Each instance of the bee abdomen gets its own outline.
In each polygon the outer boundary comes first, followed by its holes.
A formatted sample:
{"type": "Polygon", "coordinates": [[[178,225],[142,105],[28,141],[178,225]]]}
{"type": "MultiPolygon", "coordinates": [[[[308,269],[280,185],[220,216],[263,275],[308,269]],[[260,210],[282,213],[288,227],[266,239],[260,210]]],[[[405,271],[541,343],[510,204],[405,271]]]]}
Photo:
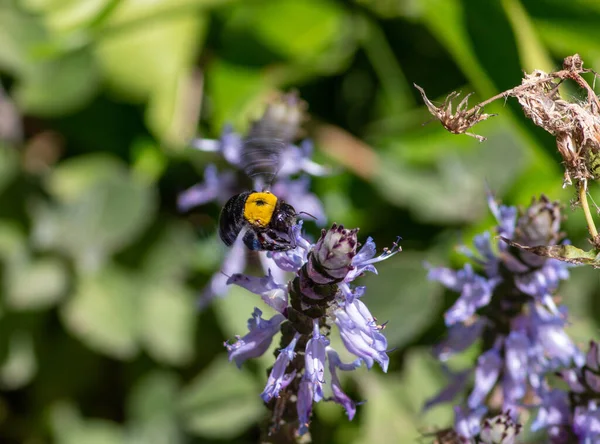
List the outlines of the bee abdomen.
{"type": "Polygon", "coordinates": [[[243,192],[230,198],[224,206],[221,212],[219,220],[219,234],[222,241],[228,246],[232,246],[244,225],[245,223],[243,213],[244,215],[244,207],[247,197],[252,193],[248,192],[243,192]]]}

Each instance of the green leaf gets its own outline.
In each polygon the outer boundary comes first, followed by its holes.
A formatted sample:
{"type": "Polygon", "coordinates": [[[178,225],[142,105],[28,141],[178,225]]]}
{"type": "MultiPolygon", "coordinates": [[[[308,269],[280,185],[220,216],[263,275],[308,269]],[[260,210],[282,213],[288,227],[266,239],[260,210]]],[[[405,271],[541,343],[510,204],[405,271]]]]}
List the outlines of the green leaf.
{"type": "Polygon", "coordinates": [[[95,187],[108,181],[115,176],[119,176],[123,177],[127,175],[127,166],[121,161],[115,157],[104,153],[96,153],[80,156],[61,162],[46,179],[46,185],[50,193],[56,198],[63,202],[67,202],[74,201],[83,197],[95,187]]]}
{"type": "Polygon", "coordinates": [[[21,109],[28,113],[43,116],[61,116],[79,109],[89,103],[97,91],[100,79],[95,60],[91,53],[84,50],[80,50],[63,54],[59,57],[38,62],[35,66],[18,84],[15,91],[15,98],[21,109]]]}
{"type": "Polygon", "coordinates": [[[37,363],[33,345],[33,341],[30,332],[17,331],[12,333],[9,339],[7,355],[5,360],[0,366],[0,384],[3,389],[8,390],[13,390],[21,388],[28,384],[33,378],[37,370],[37,363]]]}
{"type": "Polygon", "coordinates": [[[279,0],[275,2],[269,2],[258,4],[253,15],[253,28],[258,37],[268,46],[286,56],[293,58],[301,58],[310,57],[323,51],[341,34],[343,11],[336,3],[328,1],[306,0],[279,0]]]}
{"type": "Polygon", "coordinates": [[[237,436],[252,424],[260,420],[266,413],[260,395],[262,389],[244,369],[239,369],[233,364],[222,358],[214,362],[182,391],[180,403],[185,428],[191,433],[208,438],[231,439],[237,436]]]}
{"type": "Polygon", "coordinates": [[[146,227],[153,217],[155,204],[155,196],[152,189],[132,179],[124,168],[107,168],[111,161],[97,161],[103,157],[90,156],[84,159],[80,158],[70,164],[66,162],[53,173],[58,176],[56,180],[50,179],[50,188],[64,201],[54,206],[40,204],[35,209],[34,239],[41,247],[56,249],[72,256],[80,270],[92,271],[100,268],[110,255],[134,241],[146,227]],[[100,167],[96,172],[93,168],[96,164],[100,167]]]}
{"type": "Polygon", "coordinates": [[[412,252],[403,251],[377,266],[378,275],[369,274],[365,277],[358,280],[356,285],[364,285],[368,288],[362,300],[379,322],[389,322],[386,326],[384,333],[388,341],[390,348],[399,348],[417,337],[430,325],[436,321],[436,316],[439,316],[442,299],[440,286],[427,280],[427,271],[423,265],[424,255],[412,252]]]}
{"type": "Polygon", "coordinates": [[[142,340],[150,355],[158,361],[174,365],[179,365],[189,362],[194,354],[194,337],[196,326],[197,316],[193,294],[183,287],[174,285],[151,284],[144,292],[141,310],[141,328],[142,340]]]}
{"type": "MultiPolygon", "coordinates": [[[[202,42],[203,26],[202,17],[196,14],[181,14],[175,15],[163,14],[148,22],[146,26],[133,26],[125,32],[116,33],[113,37],[100,40],[96,48],[97,57],[109,84],[121,95],[135,101],[145,100],[156,91],[164,87],[174,85],[182,73],[189,72],[202,42]]],[[[115,17],[107,26],[124,20],[115,17]]],[[[168,1],[160,0],[153,3],[167,5],[168,1]]]]}
{"type": "Polygon", "coordinates": [[[150,279],[157,281],[169,281],[182,282],[186,277],[190,270],[191,262],[194,256],[196,249],[196,239],[190,225],[181,221],[172,221],[165,226],[160,234],[154,239],[148,252],[145,254],[142,266],[144,274],[150,279]]]}
{"type": "Polygon", "coordinates": [[[435,136],[429,135],[426,146],[422,142],[423,134],[415,134],[411,137],[398,138],[389,142],[388,153],[383,155],[380,168],[381,172],[373,178],[373,184],[379,189],[381,194],[393,204],[408,207],[422,221],[436,224],[447,223],[472,222],[479,219],[487,212],[484,183],[499,193],[510,185],[521,172],[531,157],[528,153],[520,148],[523,138],[504,123],[485,133],[489,140],[481,144],[474,144],[471,138],[443,133],[441,129],[435,136]]]}
{"type": "Polygon", "coordinates": [[[219,129],[226,123],[236,124],[236,127],[243,128],[247,123],[249,112],[260,104],[264,105],[263,99],[274,80],[262,70],[233,64],[220,60],[215,60],[208,68],[206,76],[209,81],[207,85],[208,93],[214,103],[214,108],[211,121],[214,128],[219,129]]]}
{"type": "Polygon", "coordinates": [[[176,444],[184,442],[183,435],[179,429],[176,416],[177,408],[176,402],[179,385],[177,374],[156,370],[141,378],[132,389],[127,402],[128,424],[128,435],[132,437],[131,441],[141,444],[161,444],[165,443],[176,444]]]}
{"type": "Polygon", "coordinates": [[[134,356],[138,350],[139,321],[140,291],[141,284],[124,270],[113,266],[94,274],[82,275],[76,285],[75,293],[61,311],[63,321],[70,331],[92,349],[119,359],[128,359],[134,356]]]}
{"type": "Polygon", "coordinates": [[[368,401],[356,412],[363,422],[361,439],[355,442],[415,442],[425,433],[433,428],[443,428],[450,425],[452,421],[452,413],[450,408],[441,409],[434,409],[426,414],[422,413],[423,402],[434,395],[443,387],[445,383],[437,366],[437,362],[430,356],[428,350],[418,349],[412,351],[407,355],[405,369],[401,378],[395,378],[391,375],[382,375],[370,372],[361,375],[359,382],[364,397],[368,401]]]}
{"type": "Polygon", "coordinates": [[[47,39],[46,33],[42,26],[41,22],[35,17],[24,14],[6,2],[3,2],[0,6],[0,41],[3,43],[0,46],[0,68],[14,75],[22,75],[32,70],[32,60],[29,53],[31,47],[42,42],[47,39]]]}
{"type": "Polygon", "coordinates": [[[56,258],[47,257],[30,262],[9,264],[6,270],[6,302],[12,308],[21,310],[46,308],[54,304],[65,294],[68,283],[67,271],[63,263],[56,258]]]}

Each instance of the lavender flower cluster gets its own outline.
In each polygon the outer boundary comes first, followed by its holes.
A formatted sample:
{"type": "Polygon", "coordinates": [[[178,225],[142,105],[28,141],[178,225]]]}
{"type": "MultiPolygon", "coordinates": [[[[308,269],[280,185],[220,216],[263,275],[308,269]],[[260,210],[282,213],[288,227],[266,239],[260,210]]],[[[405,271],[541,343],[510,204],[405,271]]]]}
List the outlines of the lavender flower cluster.
{"type": "MultiPolygon", "coordinates": [[[[514,248],[502,240],[492,241],[491,233],[487,232],[474,238],[475,252],[462,246],[461,250],[471,261],[460,270],[429,267],[429,279],[437,281],[461,295],[445,314],[445,322],[448,329],[447,337],[435,347],[434,353],[442,363],[479,341],[480,353],[474,368],[451,374],[451,384],[425,405],[429,408],[439,403],[452,401],[472,383],[465,404],[455,406],[455,423],[452,432],[456,434],[458,442],[484,442],[513,443],[520,430],[518,423],[520,413],[526,410],[538,411],[531,431],[545,430],[551,443],[600,443],[600,375],[600,360],[597,343],[592,342],[586,358],[565,332],[567,321],[567,308],[556,304],[554,296],[560,281],[568,278],[568,264],[514,248]],[[505,412],[493,421],[504,423],[503,431],[495,440],[487,441],[485,416],[491,409],[505,412]],[[558,372],[569,385],[570,392],[551,387],[549,376],[558,372]]],[[[526,246],[543,245],[556,245],[562,242],[560,205],[543,197],[533,200],[529,207],[519,212],[516,208],[498,205],[490,194],[488,204],[498,223],[496,233],[500,236],[526,246]]]]}
{"type": "Polygon", "coordinates": [[[287,283],[276,280],[270,271],[264,278],[235,274],[229,278],[228,283],[241,286],[258,295],[276,314],[268,319],[263,319],[261,310],[256,308],[248,323],[249,332],[232,343],[226,343],[229,356],[239,367],[246,360],[260,356],[269,348],[275,335],[281,332],[281,345],[261,397],[273,412],[270,434],[276,434],[291,427],[297,437],[307,433],[312,411],[313,402],[332,401],[344,407],[350,420],[355,416],[357,403],[342,390],[337,371],[352,371],[364,363],[369,370],[376,361],[385,373],[388,368],[387,341],[375,319],[361,299],[367,290],[364,286],[353,286],[353,281],[367,271],[377,273],[374,264],[392,256],[400,250],[397,244],[377,257],[375,243],[370,237],[358,251],[357,229],[349,230],[335,224],[328,230],[323,230],[320,239],[313,244],[301,235],[302,222],[293,228],[297,247],[291,251],[271,253],[272,262],[282,271],[294,273],[294,278],[287,283]],[[328,335],[335,324],[345,348],[358,358],[350,363],[342,362],[337,352],[330,345],[328,335]],[[330,373],[331,396],[325,396],[325,369],[327,365],[330,373]]]}

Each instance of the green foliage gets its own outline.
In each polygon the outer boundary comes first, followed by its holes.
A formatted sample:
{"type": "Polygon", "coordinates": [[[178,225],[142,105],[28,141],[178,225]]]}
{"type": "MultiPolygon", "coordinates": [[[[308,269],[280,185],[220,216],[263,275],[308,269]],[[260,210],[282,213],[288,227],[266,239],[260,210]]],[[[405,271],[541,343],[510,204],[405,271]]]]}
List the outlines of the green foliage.
{"type": "MultiPolygon", "coordinates": [[[[579,51],[588,68],[600,69],[597,47],[600,7],[590,1],[358,0],[268,0],[253,2],[229,0],[4,0],[0,4],[0,81],[7,94],[0,96],[0,442],[77,444],[254,443],[265,414],[260,396],[277,342],[263,357],[239,369],[227,361],[222,342],[246,331],[246,321],[260,300],[238,287],[200,314],[195,301],[213,273],[219,272],[226,249],[214,234],[219,208],[211,204],[182,215],[175,210],[177,193],[199,180],[206,164],[220,161],[213,154],[191,153],[186,144],[195,134],[216,138],[227,122],[242,132],[276,90],[297,88],[312,112],[306,133],[316,140],[316,161],[336,167],[334,177],[314,179],[312,188],[324,203],[330,221],[361,227],[360,239],[373,236],[380,249],[401,235],[404,251],[378,267],[379,275],[361,277],[369,308],[386,326],[392,361],[388,375],[358,369],[342,381],[355,399],[367,399],[350,423],[336,404],[319,403],[312,429],[314,443],[413,442],[424,432],[449,425],[453,414],[447,406],[421,413],[422,403],[447,382],[427,350],[444,334],[442,312],[452,301],[439,286],[426,281],[423,263],[458,265],[465,259],[451,252],[452,246],[491,226],[484,198],[486,184],[509,204],[524,204],[541,192],[567,203],[574,190],[562,188],[562,171],[554,140],[531,125],[515,104],[496,104],[485,111],[500,114],[477,128],[487,142],[446,133],[436,122],[422,126],[429,118],[412,83],[422,85],[437,103],[451,91],[474,92],[472,104],[520,82],[521,68],[550,70],[566,56],[579,51]],[[22,116],[25,138],[18,141],[22,116]]],[[[570,330],[578,343],[585,343],[599,328],[598,280],[595,270],[576,270],[560,293],[574,320],[570,330]]],[[[568,209],[565,229],[574,244],[554,253],[597,264],[597,252],[586,252],[584,215],[568,209]]],[[[317,236],[319,228],[307,221],[307,232],[317,236]]],[[[591,196],[600,203],[597,185],[591,185],[591,196]]]]}

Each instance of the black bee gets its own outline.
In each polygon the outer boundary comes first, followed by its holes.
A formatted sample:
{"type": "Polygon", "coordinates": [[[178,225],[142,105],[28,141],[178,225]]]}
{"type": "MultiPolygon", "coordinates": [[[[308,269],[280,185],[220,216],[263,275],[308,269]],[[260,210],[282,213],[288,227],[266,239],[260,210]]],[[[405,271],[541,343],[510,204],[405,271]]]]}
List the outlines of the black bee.
{"type": "Polygon", "coordinates": [[[281,168],[282,154],[286,147],[297,135],[302,117],[303,102],[293,93],[281,97],[279,101],[267,107],[261,119],[252,123],[248,134],[244,140],[240,154],[240,165],[245,174],[254,181],[254,187],[263,189],[263,191],[248,191],[235,195],[229,199],[221,211],[219,233],[222,240],[227,246],[231,246],[238,236],[243,236],[243,242],[250,250],[269,251],[286,251],[296,247],[292,230],[298,215],[293,207],[277,197],[268,190],[281,168]]]}
{"type": "Polygon", "coordinates": [[[262,192],[248,191],[236,195],[230,198],[221,211],[219,233],[222,240],[227,246],[231,246],[244,229],[243,241],[250,250],[283,251],[295,248],[295,241],[291,232],[291,227],[296,224],[297,213],[292,206],[279,199],[273,194],[267,191],[262,192]]]}

